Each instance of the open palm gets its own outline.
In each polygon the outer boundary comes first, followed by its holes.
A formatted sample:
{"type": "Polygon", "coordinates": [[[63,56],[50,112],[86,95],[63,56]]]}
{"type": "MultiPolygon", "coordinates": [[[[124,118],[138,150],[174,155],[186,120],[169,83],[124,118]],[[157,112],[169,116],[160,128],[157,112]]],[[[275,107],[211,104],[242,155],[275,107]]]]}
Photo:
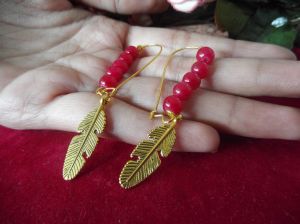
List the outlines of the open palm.
{"type": "MultiPolygon", "coordinates": [[[[69,131],[75,131],[79,123],[88,112],[98,105],[99,97],[94,93],[99,79],[107,68],[126,46],[142,44],[161,44],[165,46],[162,57],[120,90],[116,98],[106,109],[108,124],[104,135],[118,138],[129,143],[136,143],[145,137],[147,133],[156,123],[148,119],[148,112],[153,106],[163,65],[168,54],[175,49],[186,46],[200,46],[207,45],[215,49],[218,59],[215,64],[213,76],[201,86],[204,88],[198,91],[185,107],[184,119],[178,127],[178,139],[176,147],[178,150],[207,152],[216,150],[219,143],[218,130],[245,136],[267,138],[300,139],[300,114],[298,109],[289,107],[264,103],[245,98],[251,96],[300,97],[300,67],[293,54],[287,50],[276,46],[252,43],[168,29],[137,27],[113,20],[101,15],[96,15],[86,10],[74,8],[69,1],[26,1],[17,4],[12,1],[1,3],[0,28],[0,114],[0,124],[17,129],[53,129],[69,131]]],[[[152,0],[104,1],[82,0],[83,4],[88,4],[100,9],[123,13],[152,12],[165,8],[165,2],[152,0]]],[[[172,85],[182,77],[194,61],[195,51],[187,52],[173,59],[168,71],[165,94],[170,93],[172,85]]],[[[158,50],[154,48],[147,50],[147,55],[137,60],[132,71],[145,64],[158,50]]]]}

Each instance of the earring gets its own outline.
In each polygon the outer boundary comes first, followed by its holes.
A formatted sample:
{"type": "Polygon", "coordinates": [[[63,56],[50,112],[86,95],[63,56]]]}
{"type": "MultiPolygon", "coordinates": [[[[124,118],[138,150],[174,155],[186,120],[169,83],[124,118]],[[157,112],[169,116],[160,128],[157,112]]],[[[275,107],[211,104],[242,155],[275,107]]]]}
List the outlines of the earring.
{"type": "Polygon", "coordinates": [[[159,154],[160,153],[161,157],[167,157],[170,153],[175,142],[176,136],[175,128],[178,121],[182,119],[182,115],[180,114],[183,108],[183,101],[186,101],[191,95],[193,90],[199,88],[202,79],[206,78],[209,72],[208,66],[211,65],[215,57],[214,51],[208,47],[203,47],[199,49],[198,47],[186,47],[177,50],[171,53],[165,65],[164,66],[160,84],[160,89],[157,98],[156,104],[153,111],[150,114],[150,119],[157,117],[161,117],[162,121],[162,125],[152,130],[148,136],[148,139],[144,140],[137,145],[131,154],[131,158],[137,157],[137,160],[129,160],[122,169],[119,179],[120,186],[127,189],[130,188],[138,184],[144,180],[154,172],[159,167],[161,162],[159,154]],[[167,67],[175,54],[186,49],[198,49],[196,56],[197,61],[192,65],[191,70],[184,75],[182,81],[176,84],[173,88],[173,95],[166,97],[163,102],[163,107],[164,113],[162,114],[157,113],[157,109],[159,104],[165,78],[167,67]]]}
{"type": "Polygon", "coordinates": [[[142,46],[130,46],[126,48],[124,52],[120,54],[119,58],[108,68],[104,76],[99,81],[99,87],[96,91],[96,94],[100,96],[100,101],[99,106],[86,115],[79,125],[78,130],[79,134],[72,138],[71,142],[69,145],[64,162],[63,169],[63,178],[66,180],[70,180],[76,177],[76,176],[82,168],[85,162],[85,158],[89,158],[92,154],[98,142],[98,135],[104,131],[106,123],[105,107],[117,93],[119,89],[129,81],[140,73],[159,57],[162,51],[162,45],[144,45],[142,46]],[[159,51],[149,62],[118,85],[118,84],[122,79],[124,75],[132,64],[134,60],[138,58],[146,47],[159,47],[159,51]]]}

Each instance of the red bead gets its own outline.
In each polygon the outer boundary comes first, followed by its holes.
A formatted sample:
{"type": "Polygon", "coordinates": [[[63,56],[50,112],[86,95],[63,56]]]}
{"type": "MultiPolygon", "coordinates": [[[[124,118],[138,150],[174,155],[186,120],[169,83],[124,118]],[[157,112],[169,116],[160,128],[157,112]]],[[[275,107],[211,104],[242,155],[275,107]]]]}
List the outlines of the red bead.
{"type": "Polygon", "coordinates": [[[104,75],[104,77],[103,75],[99,82],[99,87],[110,88],[116,87],[117,85],[117,80],[112,76],[108,75],[104,75]]]}
{"type": "Polygon", "coordinates": [[[190,86],[192,90],[196,90],[195,89],[199,88],[201,81],[201,79],[199,79],[197,74],[193,72],[190,72],[186,73],[183,77],[182,83],[183,82],[190,86]]]}
{"type": "Polygon", "coordinates": [[[165,98],[163,104],[163,110],[166,112],[172,112],[177,115],[182,111],[182,102],[178,97],[174,96],[169,96],[165,98]]]}
{"type": "Polygon", "coordinates": [[[112,67],[117,67],[123,70],[121,71],[124,73],[126,73],[128,71],[129,67],[124,61],[120,60],[116,60],[112,65],[112,67]]]}
{"type": "Polygon", "coordinates": [[[123,78],[123,74],[124,74],[121,68],[112,66],[113,67],[109,67],[106,72],[107,77],[108,76],[112,76],[118,81],[119,81],[123,78]]]}
{"type": "Polygon", "coordinates": [[[209,65],[214,61],[215,55],[214,51],[211,48],[207,47],[204,47],[200,48],[197,52],[196,57],[198,62],[203,62],[209,65]]]}
{"type": "Polygon", "coordinates": [[[127,54],[131,55],[133,58],[134,59],[135,59],[139,56],[139,52],[137,48],[138,47],[132,46],[128,46],[125,50],[124,52],[127,54]]]}
{"type": "Polygon", "coordinates": [[[183,101],[188,99],[190,96],[192,92],[192,91],[191,87],[187,84],[183,82],[180,82],[176,84],[173,88],[173,95],[177,97],[181,100],[183,101]]]}
{"type": "Polygon", "coordinates": [[[131,65],[133,61],[133,57],[129,54],[127,54],[124,52],[122,53],[121,53],[118,60],[124,61],[129,67],[131,65]]]}
{"type": "Polygon", "coordinates": [[[202,62],[195,62],[192,66],[191,71],[197,74],[198,76],[198,78],[202,79],[206,77],[207,77],[208,73],[208,68],[207,64],[206,64],[202,62]]]}

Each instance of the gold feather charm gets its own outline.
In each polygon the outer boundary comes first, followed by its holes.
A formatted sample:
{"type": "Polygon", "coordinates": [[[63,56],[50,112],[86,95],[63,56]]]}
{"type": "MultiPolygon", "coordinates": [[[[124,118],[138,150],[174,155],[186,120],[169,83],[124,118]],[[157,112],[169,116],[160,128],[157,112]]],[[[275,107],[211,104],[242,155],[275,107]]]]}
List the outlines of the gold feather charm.
{"type": "Polygon", "coordinates": [[[160,166],[161,162],[159,154],[163,157],[167,157],[170,153],[175,142],[176,136],[175,127],[178,120],[181,119],[181,115],[176,117],[177,116],[172,115],[172,118],[167,122],[151,131],[149,135],[149,139],[143,141],[137,145],[130,156],[139,158],[136,160],[131,160],[127,162],[122,171],[120,175],[119,180],[120,185],[124,188],[130,188],[140,183],[149,176],[160,166]]]}
{"type": "Polygon", "coordinates": [[[78,130],[80,134],[72,138],[71,142],[68,148],[63,167],[63,178],[66,180],[70,180],[76,177],[79,172],[82,168],[85,162],[84,154],[88,159],[93,152],[98,142],[98,135],[102,133],[105,127],[106,123],[106,118],[104,110],[103,111],[104,107],[110,98],[109,94],[103,89],[97,90],[97,94],[101,95],[99,107],[90,112],[83,120],[79,125],[78,130]]]}

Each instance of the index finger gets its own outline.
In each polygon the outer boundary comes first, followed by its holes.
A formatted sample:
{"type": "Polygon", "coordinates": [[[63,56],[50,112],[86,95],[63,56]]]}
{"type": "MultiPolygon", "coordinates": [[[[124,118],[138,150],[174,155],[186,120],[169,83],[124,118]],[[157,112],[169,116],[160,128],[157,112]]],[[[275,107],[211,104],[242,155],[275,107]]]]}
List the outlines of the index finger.
{"type": "MultiPolygon", "coordinates": [[[[127,45],[154,44],[162,44],[165,48],[163,54],[165,55],[169,54],[176,49],[189,46],[208,46],[215,50],[216,54],[216,57],[240,58],[263,58],[286,59],[296,60],[294,53],[289,50],[279,46],[252,42],[219,37],[215,36],[205,35],[196,33],[164,28],[152,28],[131,26],[129,29],[127,37],[127,45]]],[[[184,55],[194,57],[195,55],[195,51],[189,50],[184,52],[184,55]]],[[[148,49],[150,54],[155,54],[155,49],[148,49]]]]}

